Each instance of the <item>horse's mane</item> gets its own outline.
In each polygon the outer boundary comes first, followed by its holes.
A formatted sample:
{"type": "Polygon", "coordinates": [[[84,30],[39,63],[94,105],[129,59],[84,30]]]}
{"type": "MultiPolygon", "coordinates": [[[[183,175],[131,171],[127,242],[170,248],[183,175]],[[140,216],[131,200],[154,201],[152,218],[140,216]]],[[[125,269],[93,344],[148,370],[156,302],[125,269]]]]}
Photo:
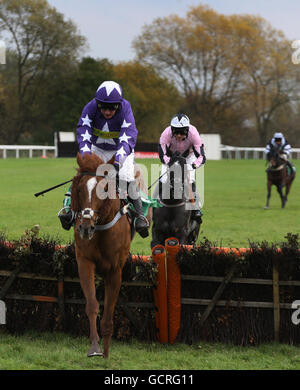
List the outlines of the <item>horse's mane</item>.
{"type": "Polygon", "coordinates": [[[95,154],[86,154],[82,157],[78,152],[77,158],[77,162],[79,167],[77,171],[78,171],[78,175],[79,174],[83,172],[96,172],[97,169],[99,165],[103,164],[104,162],[100,157],[95,154]]]}

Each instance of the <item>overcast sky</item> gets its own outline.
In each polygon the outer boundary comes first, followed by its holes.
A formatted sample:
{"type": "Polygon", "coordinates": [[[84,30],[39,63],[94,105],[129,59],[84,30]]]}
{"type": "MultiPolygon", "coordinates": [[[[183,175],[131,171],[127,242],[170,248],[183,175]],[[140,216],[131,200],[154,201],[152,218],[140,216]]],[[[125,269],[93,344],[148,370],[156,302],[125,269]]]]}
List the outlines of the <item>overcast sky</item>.
{"type": "Polygon", "coordinates": [[[196,0],[48,0],[49,4],[65,15],[66,19],[71,19],[79,28],[81,34],[86,37],[89,45],[84,55],[89,55],[95,58],[107,58],[114,62],[133,60],[135,54],[131,46],[132,40],[141,33],[142,25],[151,24],[155,18],[176,14],[184,17],[192,5],[207,4],[219,13],[228,14],[252,14],[261,16],[269,22],[274,28],[282,30],[288,39],[295,40],[300,40],[300,0],[207,0],[203,2],[196,0]]]}

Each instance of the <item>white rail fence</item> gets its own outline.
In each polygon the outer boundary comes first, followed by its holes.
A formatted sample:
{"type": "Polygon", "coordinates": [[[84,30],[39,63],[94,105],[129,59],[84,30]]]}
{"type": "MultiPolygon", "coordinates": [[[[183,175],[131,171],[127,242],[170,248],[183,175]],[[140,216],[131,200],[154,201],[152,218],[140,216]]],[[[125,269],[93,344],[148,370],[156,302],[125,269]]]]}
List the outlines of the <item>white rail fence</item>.
{"type": "MultiPolygon", "coordinates": [[[[221,158],[224,159],[264,159],[266,158],[265,153],[265,147],[238,147],[225,145],[221,145],[220,149],[221,151],[221,158]]],[[[299,159],[300,157],[300,148],[292,148],[292,150],[290,158],[293,159],[299,159]]]]}
{"type": "Polygon", "coordinates": [[[27,157],[31,158],[34,157],[45,157],[48,155],[53,157],[57,157],[57,147],[55,146],[49,146],[27,145],[0,145],[0,157],[4,158],[4,159],[8,157],[16,157],[14,158],[27,157]],[[15,153],[13,153],[9,152],[11,151],[15,153]]]}
{"type": "MultiPolygon", "coordinates": [[[[0,158],[15,157],[15,158],[26,157],[32,158],[33,157],[57,157],[57,146],[20,145],[0,145],[0,158]]],[[[264,147],[239,147],[224,145],[220,145],[220,158],[225,159],[265,159],[264,147]]],[[[291,154],[291,159],[300,159],[300,148],[293,148],[291,154]]]]}

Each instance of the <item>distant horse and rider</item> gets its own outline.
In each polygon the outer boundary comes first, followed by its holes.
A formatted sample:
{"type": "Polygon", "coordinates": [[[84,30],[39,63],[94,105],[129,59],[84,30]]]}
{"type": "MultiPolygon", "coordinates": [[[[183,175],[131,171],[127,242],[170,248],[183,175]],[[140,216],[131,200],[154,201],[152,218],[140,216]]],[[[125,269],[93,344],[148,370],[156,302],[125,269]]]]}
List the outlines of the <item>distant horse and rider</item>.
{"type": "Polygon", "coordinates": [[[281,207],[284,208],[286,204],[288,195],[290,191],[291,187],[296,175],[296,171],[294,167],[288,159],[290,153],[291,147],[284,137],[282,133],[275,133],[272,139],[268,144],[266,148],[266,152],[269,165],[266,171],[267,173],[267,198],[266,202],[265,209],[269,209],[269,205],[271,194],[271,189],[273,184],[276,187],[281,199],[281,207]]]}

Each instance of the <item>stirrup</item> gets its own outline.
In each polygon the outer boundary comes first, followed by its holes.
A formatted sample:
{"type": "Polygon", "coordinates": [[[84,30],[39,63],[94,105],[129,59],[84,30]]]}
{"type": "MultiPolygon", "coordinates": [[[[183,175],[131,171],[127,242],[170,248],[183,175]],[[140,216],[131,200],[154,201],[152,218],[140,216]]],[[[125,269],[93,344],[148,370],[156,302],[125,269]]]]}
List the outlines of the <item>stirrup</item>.
{"type": "Polygon", "coordinates": [[[137,215],[134,220],[134,226],[135,230],[139,233],[142,238],[146,238],[149,234],[149,232],[148,230],[150,225],[147,219],[144,215],[137,215]],[[137,228],[137,224],[138,220],[139,220],[145,223],[144,226],[141,226],[137,228]]]}
{"type": "Polygon", "coordinates": [[[201,209],[196,209],[192,211],[192,219],[194,219],[197,223],[201,224],[202,222],[202,217],[203,213],[202,213],[201,209]]]}
{"type": "Polygon", "coordinates": [[[64,207],[58,212],[58,216],[60,220],[62,227],[66,230],[70,230],[74,222],[75,218],[75,214],[73,210],[69,207],[64,207]]]}

